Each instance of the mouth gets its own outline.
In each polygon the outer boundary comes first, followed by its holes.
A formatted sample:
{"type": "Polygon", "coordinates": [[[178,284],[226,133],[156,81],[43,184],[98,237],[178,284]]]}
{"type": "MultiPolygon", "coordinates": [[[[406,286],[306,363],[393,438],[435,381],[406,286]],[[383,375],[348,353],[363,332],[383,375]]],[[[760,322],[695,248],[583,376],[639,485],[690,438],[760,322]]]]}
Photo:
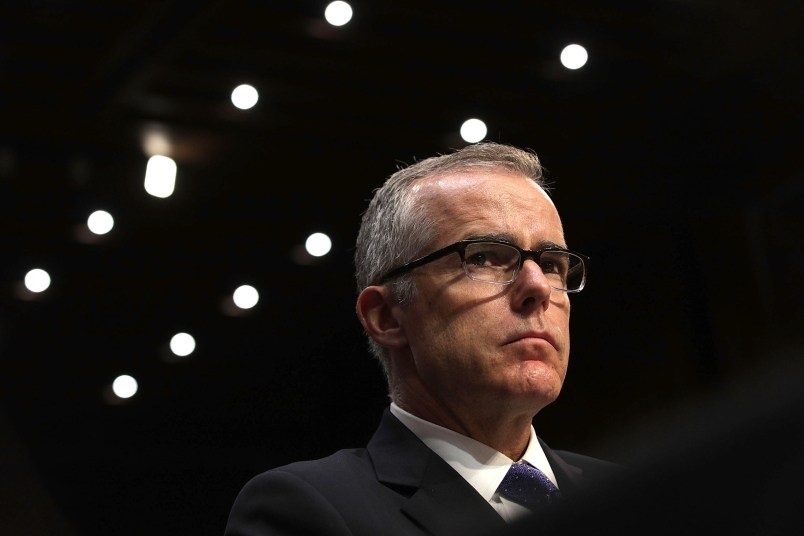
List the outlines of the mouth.
{"type": "Polygon", "coordinates": [[[521,343],[546,342],[556,349],[556,344],[554,339],[549,333],[542,331],[526,331],[528,332],[519,333],[508,339],[503,345],[504,346],[521,343]]]}

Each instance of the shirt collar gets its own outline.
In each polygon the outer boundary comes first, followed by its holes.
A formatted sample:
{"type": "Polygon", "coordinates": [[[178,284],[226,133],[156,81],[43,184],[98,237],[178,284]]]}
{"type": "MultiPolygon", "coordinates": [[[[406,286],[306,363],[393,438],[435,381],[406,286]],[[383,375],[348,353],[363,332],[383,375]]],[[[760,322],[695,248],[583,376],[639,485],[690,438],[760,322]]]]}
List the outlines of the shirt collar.
{"type": "MultiPolygon", "coordinates": [[[[462,476],[486,501],[491,500],[514,460],[490,447],[473,439],[420,418],[391,403],[390,411],[398,419],[432,450],[462,476]]],[[[531,425],[529,444],[520,461],[525,461],[544,472],[555,485],[556,479],[531,425]]]]}

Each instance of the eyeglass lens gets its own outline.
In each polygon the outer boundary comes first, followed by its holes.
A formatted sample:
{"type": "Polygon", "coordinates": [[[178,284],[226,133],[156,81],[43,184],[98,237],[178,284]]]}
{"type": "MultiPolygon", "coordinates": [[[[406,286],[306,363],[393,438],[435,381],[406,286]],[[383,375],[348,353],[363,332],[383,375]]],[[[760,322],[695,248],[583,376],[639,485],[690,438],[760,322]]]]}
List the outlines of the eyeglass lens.
{"type": "MultiPolygon", "coordinates": [[[[464,257],[464,264],[467,275],[472,279],[497,283],[509,283],[515,278],[520,260],[520,254],[518,250],[505,244],[493,243],[474,243],[466,246],[464,257]]],[[[582,258],[564,251],[543,251],[538,260],[538,264],[553,288],[564,290],[577,290],[582,285],[584,272],[582,258]]]]}

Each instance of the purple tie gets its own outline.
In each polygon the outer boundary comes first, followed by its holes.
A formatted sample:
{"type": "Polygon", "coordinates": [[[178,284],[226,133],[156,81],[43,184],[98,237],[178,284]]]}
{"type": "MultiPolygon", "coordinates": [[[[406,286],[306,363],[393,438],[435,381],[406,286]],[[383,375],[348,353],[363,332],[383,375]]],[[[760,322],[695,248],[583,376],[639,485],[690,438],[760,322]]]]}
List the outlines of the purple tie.
{"type": "Polygon", "coordinates": [[[559,500],[561,495],[559,490],[542,471],[526,463],[522,462],[512,465],[498,488],[498,492],[503,496],[526,507],[533,508],[543,505],[553,504],[559,500]]]}

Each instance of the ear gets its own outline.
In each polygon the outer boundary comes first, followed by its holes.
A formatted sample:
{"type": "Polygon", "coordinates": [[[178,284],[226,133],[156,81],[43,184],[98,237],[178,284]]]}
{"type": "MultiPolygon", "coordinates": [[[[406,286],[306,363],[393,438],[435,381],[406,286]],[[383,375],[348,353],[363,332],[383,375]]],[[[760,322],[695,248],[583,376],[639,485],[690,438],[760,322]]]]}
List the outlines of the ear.
{"type": "Polygon", "coordinates": [[[358,297],[356,305],[356,312],[359,320],[370,337],[380,345],[386,348],[398,348],[408,344],[403,328],[395,314],[400,306],[388,287],[382,286],[371,286],[364,289],[358,297]]]}

